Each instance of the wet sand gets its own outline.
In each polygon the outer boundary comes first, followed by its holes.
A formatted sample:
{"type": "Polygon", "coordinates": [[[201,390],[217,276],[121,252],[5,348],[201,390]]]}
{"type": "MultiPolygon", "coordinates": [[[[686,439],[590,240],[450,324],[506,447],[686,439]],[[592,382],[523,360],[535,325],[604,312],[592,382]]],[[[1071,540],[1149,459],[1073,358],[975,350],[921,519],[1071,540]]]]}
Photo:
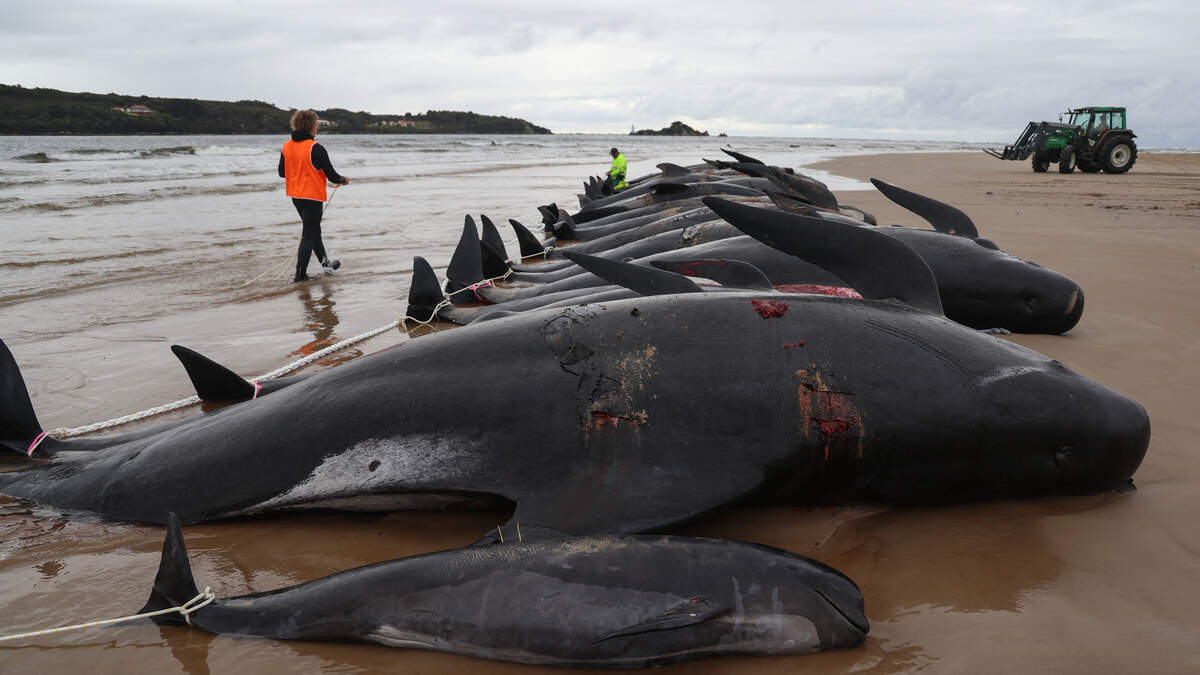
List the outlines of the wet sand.
{"type": "MultiPolygon", "coordinates": [[[[779,546],[824,561],[848,574],[863,590],[873,629],[864,646],[854,650],[796,657],[715,659],[672,667],[663,672],[694,673],[968,672],[1187,673],[1200,671],[1200,622],[1194,615],[1200,600],[1200,466],[1196,458],[1200,304],[1200,155],[1143,154],[1127,176],[1032,174],[1027,163],[1001,162],[980,154],[942,153],[842,158],[819,167],[853,178],[877,177],[956,205],[1004,249],[1071,276],[1085,288],[1087,306],[1080,324],[1068,335],[1010,337],[1140,401],[1150,412],[1154,435],[1134,493],[1005,502],[934,508],[730,509],[678,530],[684,534],[736,538],[779,546]]],[[[146,325],[119,324],[14,347],[44,427],[80,425],[184,397],[192,392],[165,344],[195,335],[189,345],[246,374],[267,372],[335,335],[344,338],[391,321],[402,308],[400,278],[348,284],[336,278],[310,284],[308,290],[266,293],[146,325]]],[[[197,580],[223,596],[271,590],[371,562],[469,544],[506,513],[400,513],[385,515],[312,514],[207,524],[185,529],[197,580]]],[[[131,613],[145,602],[158,560],[161,528],[54,519],[10,501],[0,501],[0,634],[131,613]]],[[[143,623],[0,645],[0,671],[294,672],[310,670],[515,673],[528,668],[453,656],[372,646],[241,639],[143,623]]],[[[873,191],[838,193],[841,201],[873,211],[882,223],[925,224],[873,191]]],[[[371,352],[405,339],[396,332],[359,345],[358,352],[371,352]]]]}

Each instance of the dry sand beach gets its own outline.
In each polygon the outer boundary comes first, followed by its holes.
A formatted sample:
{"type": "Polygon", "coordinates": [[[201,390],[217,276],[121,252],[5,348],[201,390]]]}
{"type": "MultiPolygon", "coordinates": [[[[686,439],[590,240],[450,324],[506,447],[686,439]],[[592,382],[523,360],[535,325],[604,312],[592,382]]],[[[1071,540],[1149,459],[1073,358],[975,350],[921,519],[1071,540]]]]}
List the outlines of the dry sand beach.
{"type": "MultiPolygon", "coordinates": [[[[1142,154],[1128,175],[1031,173],[1028,163],[1000,162],[976,152],[849,157],[822,163],[820,169],[857,179],[876,177],[958,206],[1001,248],[1072,277],[1085,289],[1086,307],[1080,324],[1066,336],[1007,336],[1143,403],[1154,432],[1133,493],[916,509],[866,506],[829,509],[731,509],[680,529],[679,533],[740,539],[774,545],[821,560],[844,572],[861,586],[872,627],[865,645],[857,649],[798,657],[718,659],[671,667],[673,673],[1015,673],[1192,673],[1200,671],[1200,469],[1198,456],[1200,377],[1200,154],[1142,154]]],[[[223,596],[265,591],[381,560],[469,544],[506,514],[401,513],[386,515],[323,514],[240,520],[186,528],[197,581],[223,596]]],[[[129,613],[142,606],[157,567],[162,528],[47,518],[0,497],[0,634],[129,613]]],[[[0,645],[1,672],[242,672],[363,671],[518,673],[529,668],[446,655],[369,646],[229,638],[180,628],[138,624],[0,645]]],[[[66,337],[53,348],[27,344],[16,350],[44,427],[68,426],[108,418],[191,394],[165,344],[150,358],[114,328],[101,357],[88,359],[86,377],[60,368],[62,351],[86,345],[66,337]]],[[[268,346],[318,340],[331,311],[316,281],[300,322],[290,293],[174,318],[172,334],[186,334],[189,324],[226,324],[239,339],[193,346],[244,373],[266,372],[279,365],[268,346]]],[[[376,285],[341,303],[339,335],[354,335],[396,318],[399,292],[376,285]]],[[[923,227],[925,223],[873,191],[839,192],[841,200],[875,213],[881,222],[923,227]]],[[[379,350],[404,338],[393,333],[359,345],[358,353],[379,350]]]]}

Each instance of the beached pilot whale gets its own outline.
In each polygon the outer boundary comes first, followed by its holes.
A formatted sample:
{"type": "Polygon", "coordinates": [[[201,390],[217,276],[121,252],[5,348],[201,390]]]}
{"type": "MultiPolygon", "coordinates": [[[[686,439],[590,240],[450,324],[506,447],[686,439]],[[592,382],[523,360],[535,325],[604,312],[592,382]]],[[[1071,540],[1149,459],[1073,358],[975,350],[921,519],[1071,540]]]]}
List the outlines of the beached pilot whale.
{"type": "MultiPolygon", "coordinates": [[[[930,269],[905,245],[866,228],[810,219],[777,233],[749,207],[713,199],[718,214],[765,239],[808,235],[806,255],[855,287],[861,298],[745,291],[675,293],[520,313],[425,337],[320,373],[216,413],[112,438],[42,442],[28,468],[0,473],[0,492],[72,511],[88,511],[119,520],[159,522],[171,510],[186,522],[299,508],[375,510],[442,507],[498,496],[517,504],[502,534],[515,539],[518,522],[525,538],[657,530],[754,496],[768,503],[840,503],[866,500],[927,503],[1109,490],[1127,483],[1144,456],[1151,430],[1143,406],[1038,353],[946,320],[930,269]]],[[[23,454],[40,429],[16,365],[6,347],[0,353],[0,444],[23,454]]],[[[672,273],[641,266],[636,273],[672,273]]]]}
{"type": "MultiPolygon", "coordinates": [[[[642,668],[719,655],[798,654],[857,646],[870,629],[859,588],[841,573],[818,562],[779,549],[741,542],[666,536],[603,536],[535,542],[517,542],[439,552],[374,564],[276,591],[219,600],[190,614],[191,626],[213,633],[283,639],[353,641],[448,652],[489,659],[552,666],[602,668],[642,668]]],[[[178,521],[171,518],[147,611],[179,606],[198,595],[178,521]]],[[[177,613],[154,618],[162,624],[184,624],[177,613]]]]}

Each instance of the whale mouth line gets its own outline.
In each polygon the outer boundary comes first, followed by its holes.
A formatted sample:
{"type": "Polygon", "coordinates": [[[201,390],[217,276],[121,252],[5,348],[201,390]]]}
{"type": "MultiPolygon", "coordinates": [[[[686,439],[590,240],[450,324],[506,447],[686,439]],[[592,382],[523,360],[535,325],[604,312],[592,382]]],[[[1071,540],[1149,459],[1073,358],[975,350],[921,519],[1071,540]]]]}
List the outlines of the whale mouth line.
{"type": "Polygon", "coordinates": [[[1071,292],[1071,294],[1065,310],[1063,315],[1069,315],[1073,312],[1079,296],[1079,290],[1077,289],[1071,292]]]}
{"type": "Polygon", "coordinates": [[[857,630],[864,636],[869,632],[869,625],[866,621],[865,617],[858,619],[853,618],[844,611],[823,592],[815,588],[810,590],[819,597],[851,626],[857,630]]]}

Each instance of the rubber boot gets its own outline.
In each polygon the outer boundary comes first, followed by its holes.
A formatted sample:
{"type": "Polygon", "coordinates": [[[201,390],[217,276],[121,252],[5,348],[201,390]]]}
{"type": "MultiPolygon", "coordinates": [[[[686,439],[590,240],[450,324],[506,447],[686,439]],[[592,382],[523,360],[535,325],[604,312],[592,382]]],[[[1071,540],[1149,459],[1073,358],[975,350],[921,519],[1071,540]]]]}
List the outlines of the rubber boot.
{"type": "Polygon", "coordinates": [[[312,246],[310,241],[302,240],[299,246],[297,263],[295,275],[293,283],[311,280],[307,273],[307,267],[312,251],[312,246]]]}

